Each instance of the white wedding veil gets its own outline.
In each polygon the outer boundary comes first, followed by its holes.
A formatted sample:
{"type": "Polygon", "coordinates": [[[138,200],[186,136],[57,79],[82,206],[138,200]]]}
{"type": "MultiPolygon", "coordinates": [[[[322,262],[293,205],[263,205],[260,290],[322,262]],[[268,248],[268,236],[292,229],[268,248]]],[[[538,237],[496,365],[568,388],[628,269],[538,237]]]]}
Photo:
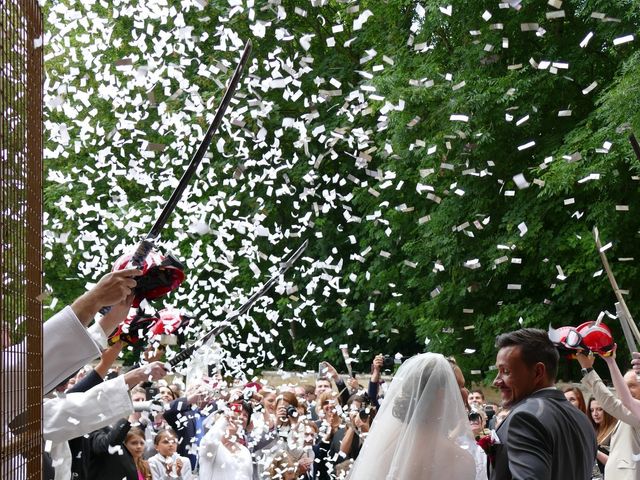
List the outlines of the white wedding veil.
{"type": "Polygon", "coordinates": [[[352,470],[350,480],[473,480],[477,477],[474,458],[477,448],[451,364],[441,354],[427,353],[412,357],[402,364],[395,375],[352,470]]]}

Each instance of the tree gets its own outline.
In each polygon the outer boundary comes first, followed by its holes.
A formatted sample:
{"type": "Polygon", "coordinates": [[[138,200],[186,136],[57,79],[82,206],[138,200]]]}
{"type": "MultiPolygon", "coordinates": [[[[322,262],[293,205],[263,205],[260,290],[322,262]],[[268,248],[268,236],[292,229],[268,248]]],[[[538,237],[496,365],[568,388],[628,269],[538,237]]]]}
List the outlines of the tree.
{"type": "MultiPolygon", "coordinates": [[[[615,205],[633,205],[638,162],[627,144],[628,127],[638,128],[638,40],[624,41],[639,26],[638,6],[630,2],[564,1],[561,9],[542,3],[488,5],[483,2],[362,1],[357,4],[326,0],[278,2],[231,6],[225,2],[134,2],[125,6],[65,1],[47,5],[51,37],[48,44],[48,173],[46,197],[49,259],[46,278],[56,297],[66,303],[79,293],[85,280],[104,273],[117,255],[147,229],[196,146],[246,38],[254,40],[253,59],[212,151],[162,236],[162,248],[177,250],[188,266],[188,283],[169,300],[192,311],[200,320],[191,333],[195,337],[241,301],[303,237],[313,240],[303,259],[282,286],[258,304],[250,317],[223,341],[231,355],[241,355],[249,366],[277,365],[304,369],[322,358],[339,361],[339,344],[348,344],[365,369],[375,352],[412,354],[427,349],[460,356],[463,367],[486,373],[494,359],[494,335],[520,326],[575,325],[612,306],[612,295],[603,275],[592,277],[600,267],[590,231],[596,224],[619,258],[634,258],[637,217],[615,205]]],[[[632,262],[613,263],[621,284],[632,285],[636,275],[632,262]]]]}

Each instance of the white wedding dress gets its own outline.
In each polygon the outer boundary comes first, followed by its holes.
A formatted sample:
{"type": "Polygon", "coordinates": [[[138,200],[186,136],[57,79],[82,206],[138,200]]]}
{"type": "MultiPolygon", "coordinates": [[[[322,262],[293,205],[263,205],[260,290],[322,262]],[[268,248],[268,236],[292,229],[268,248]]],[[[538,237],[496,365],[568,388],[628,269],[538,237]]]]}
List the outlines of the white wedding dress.
{"type": "Polygon", "coordinates": [[[440,354],[426,353],[411,358],[401,365],[393,379],[349,477],[350,480],[479,480],[487,478],[483,453],[475,442],[452,368],[448,361],[440,354]]]}

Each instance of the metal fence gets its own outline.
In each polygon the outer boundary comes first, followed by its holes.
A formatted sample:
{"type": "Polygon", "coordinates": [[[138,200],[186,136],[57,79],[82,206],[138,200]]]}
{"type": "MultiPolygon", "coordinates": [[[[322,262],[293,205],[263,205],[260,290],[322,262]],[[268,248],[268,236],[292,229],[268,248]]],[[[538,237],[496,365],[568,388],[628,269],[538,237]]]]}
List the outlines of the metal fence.
{"type": "Polygon", "coordinates": [[[41,479],[43,448],[41,430],[42,392],[42,311],[40,297],[42,286],[42,89],[43,82],[42,17],[37,0],[0,0],[0,295],[0,324],[1,328],[0,383],[1,398],[0,409],[0,450],[1,454],[0,479],[41,479]]]}

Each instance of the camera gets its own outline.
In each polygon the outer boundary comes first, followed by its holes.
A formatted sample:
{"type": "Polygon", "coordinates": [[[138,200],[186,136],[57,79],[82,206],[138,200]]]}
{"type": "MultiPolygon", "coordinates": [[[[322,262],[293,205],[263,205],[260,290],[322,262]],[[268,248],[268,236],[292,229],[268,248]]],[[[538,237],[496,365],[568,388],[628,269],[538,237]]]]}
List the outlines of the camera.
{"type": "Polygon", "coordinates": [[[472,411],[472,412],[469,413],[468,417],[469,421],[477,421],[482,420],[482,417],[480,413],[472,411]]]}
{"type": "Polygon", "coordinates": [[[290,417],[294,418],[298,416],[298,412],[296,408],[295,407],[290,405],[286,409],[287,416],[290,417]]]}
{"type": "Polygon", "coordinates": [[[395,364],[395,360],[393,356],[389,355],[385,355],[383,359],[383,366],[382,364],[383,369],[388,370],[393,368],[395,364]]]}
{"type": "Polygon", "coordinates": [[[488,420],[491,420],[495,414],[496,413],[492,405],[486,405],[484,409],[486,415],[488,420]]]}
{"type": "Polygon", "coordinates": [[[361,408],[358,413],[359,415],[360,420],[365,421],[369,418],[370,414],[370,408],[368,407],[366,408],[361,408]]]}
{"type": "Polygon", "coordinates": [[[384,355],[382,368],[384,369],[382,370],[389,370],[393,369],[395,365],[399,365],[404,361],[404,357],[400,355],[384,355]]]}

